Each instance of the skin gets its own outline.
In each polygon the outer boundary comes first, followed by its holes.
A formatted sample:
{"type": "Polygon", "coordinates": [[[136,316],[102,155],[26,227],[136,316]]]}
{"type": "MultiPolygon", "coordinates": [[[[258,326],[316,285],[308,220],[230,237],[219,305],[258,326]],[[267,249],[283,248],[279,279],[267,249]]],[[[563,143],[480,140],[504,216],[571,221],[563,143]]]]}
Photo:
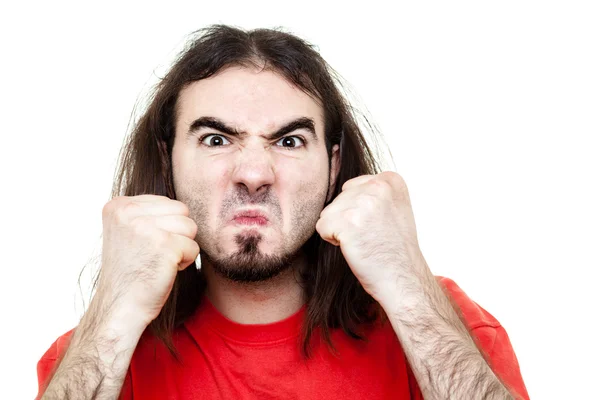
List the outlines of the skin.
{"type": "Polygon", "coordinates": [[[315,231],[315,226],[338,171],[338,147],[334,146],[331,164],[326,149],[323,117],[320,103],[272,71],[231,67],[210,78],[192,83],[180,93],[177,106],[176,136],[172,152],[173,174],[177,199],[189,206],[191,218],[199,225],[196,240],[201,249],[202,266],[207,276],[209,298],[227,317],[245,323],[267,323],[286,317],[299,309],[304,301],[302,289],[297,283],[295,272],[306,266],[300,248],[315,231]],[[260,210],[269,219],[266,225],[236,225],[230,221],[236,212],[247,209],[260,210]],[[314,135],[306,129],[298,129],[274,140],[267,137],[296,118],[307,118],[314,121],[314,135]],[[237,137],[212,127],[189,128],[201,116],[217,119],[240,133],[237,137]],[[253,241],[258,242],[253,252],[244,252],[244,246],[253,241]]]}
{"type": "Polygon", "coordinates": [[[419,248],[414,218],[406,184],[398,174],[391,172],[354,178],[345,183],[341,194],[323,210],[328,185],[334,182],[338,171],[337,150],[330,170],[323,139],[323,125],[320,104],[272,72],[231,68],[212,78],[195,83],[182,92],[173,160],[177,197],[190,207],[190,213],[199,225],[197,240],[204,253],[203,267],[208,269],[209,297],[226,316],[241,323],[265,323],[279,320],[296,311],[302,303],[301,289],[291,274],[279,274],[287,264],[281,257],[290,256],[302,264],[295,256],[302,245],[316,229],[323,239],[341,248],[343,255],[360,283],[382,306],[388,316],[414,370],[425,398],[479,398],[510,399],[511,395],[489,367],[429,269],[419,248]],[[298,116],[307,116],[316,122],[317,139],[298,149],[287,150],[262,137],[298,116]],[[196,117],[215,116],[248,135],[217,140],[218,147],[199,146],[197,142],[215,144],[206,134],[215,134],[214,129],[202,128],[192,136],[184,134],[196,117]],[[228,224],[232,211],[258,204],[271,220],[266,227],[241,227],[228,224]],[[229,273],[247,270],[253,265],[278,274],[275,279],[267,272],[250,284],[248,278],[233,282],[229,273]],[[251,260],[239,255],[244,245],[235,239],[240,233],[261,238],[251,260]]]}
{"type": "Polygon", "coordinates": [[[43,398],[116,398],[140,335],[164,304],[177,270],[184,268],[200,253],[208,284],[207,297],[227,318],[240,323],[268,323],[281,320],[297,311],[305,301],[295,271],[308,267],[299,250],[315,229],[323,239],[339,247],[355,276],[386,312],[426,399],[509,399],[513,398],[488,365],[431,272],[419,248],[413,214],[405,181],[393,171],[346,181],[339,196],[323,210],[328,193],[332,188],[339,170],[338,147],[334,146],[331,161],[326,154],[321,104],[271,71],[229,68],[210,78],[191,84],[180,93],[172,159],[177,201],[158,196],[140,196],[113,199],[103,210],[105,237],[103,265],[97,292],[43,398]],[[266,137],[297,117],[313,120],[315,139],[305,127],[285,134],[306,140],[297,147],[295,138],[273,140],[266,137]],[[231,223],[236,212],[250,208],[261,211],[269,221],[257,226],[231,223]],[[243,134],[234,136],[210,126],[189,130],[200,117],[216,118],[243,134]]]}
{"type": "Polygon", "coordinates": [[[384,172],[377,175],[360,176],[344,183],[341,193],[322,212],[316,228],[323,239],[339,247],[353,272],[365,290],[380,304],[387,315],[402,346],[425,399],[514,399],[511,394],[491,369],[429,268],[419,247],[414,217],[406,183],[399,175],[393,172],[384,172]]]}

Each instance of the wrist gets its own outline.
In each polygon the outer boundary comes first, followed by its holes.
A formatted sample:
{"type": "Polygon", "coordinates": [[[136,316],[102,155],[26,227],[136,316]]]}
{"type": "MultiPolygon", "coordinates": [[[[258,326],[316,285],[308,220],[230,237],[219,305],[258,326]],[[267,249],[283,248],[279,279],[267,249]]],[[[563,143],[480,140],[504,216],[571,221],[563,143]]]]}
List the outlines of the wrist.
{"type": "Polygon", "coordinates": [[[389,281],[381,285],[377,293],[374,297],[391,320],[404,321],[410,324],[412,319],[418,319],[430,314],[440,306],[436,299],[440,298],[440,289],[436,282],[435,278],[427,269],[426,273],[413,273],[408,277],[396,279],[395,281],[389,281]]]}
{"type": "Polygon", "coordinates": [[[147,321],[139,312],[131,307],[121,306],[111,302],[109,306],[105,300],[99,296],[95,296],[81,321],[80,325],[84,330],[94,332],[94,336],[103,336],[110,340],[121,338],[126,341],[128,339],[137,341],[151,321],[147,321]]]}
{"type": "Polygon", "coordinates": [[[372,293],[372,297],[379,303],[384,310],[389,311],[415,310],[430,305],[435,286],[434,277],[429,278],[426,273],[418,272],[411,269],[410,273],[388,279],[383,280],[372,293]]]}
{"type": "Polygon", "coordinates": [[[96,370],[109,380],[120,380],[127,369],[139,341],[145,329],[145,325],[141,324],[134,319],[127,320],[126,315],[115,312],[107,313],[97,313],[95,308],[90,305],[90,309],[86,313],[75,330],[65,359],[83,360],[95,366],[96,370]]]}

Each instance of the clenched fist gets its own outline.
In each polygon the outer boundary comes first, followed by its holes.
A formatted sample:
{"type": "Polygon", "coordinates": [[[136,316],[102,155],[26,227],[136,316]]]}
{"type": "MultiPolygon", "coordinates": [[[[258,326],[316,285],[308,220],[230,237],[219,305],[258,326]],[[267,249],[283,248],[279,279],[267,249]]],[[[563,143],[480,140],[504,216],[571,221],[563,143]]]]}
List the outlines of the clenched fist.
{"type": "Polygon", "coordinates": [[[409,285],[413,286],[422,264],[422,255],[418,243],[414,217],[406,184],[399,174],[387,171],[376,175],[364,175],[351,179],[344,183],[341,193],[321,213],[320,218],[316,225],[316,230],[324,240],[334,245],[339,246],[349,266],[365,290],[381,304],[400,292],[409,285]]]}
{"type": "Polygon", "coordinates": [[[140,195],[129,197],[116,197],[105,205],[102,212],[103,224],[103,239],[102,262],[95,300],[103,305],[103,311],[111,315],[126,315],[133,318],[132,324],[141,324],[146,326],[157,317],[168,297],[173,285],[177,272],[191,265],[199,254],[199,245],[194,241],[197,231],[197,225],[189,216],[189,209],[184,203],[162,196],[152,195],[140,195]]]}

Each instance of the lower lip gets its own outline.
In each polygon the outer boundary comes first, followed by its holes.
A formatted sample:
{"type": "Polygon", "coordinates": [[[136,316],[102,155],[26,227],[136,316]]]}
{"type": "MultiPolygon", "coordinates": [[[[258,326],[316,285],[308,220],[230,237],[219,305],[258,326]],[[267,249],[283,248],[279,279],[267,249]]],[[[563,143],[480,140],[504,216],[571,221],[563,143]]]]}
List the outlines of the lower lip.
{"type": "Polygon", "coordinates": [[[263,217],[238,217],[234,219],[234,223],[241,225],[258,225],[262,226],[267,224],[267,219],[263,217]]]}

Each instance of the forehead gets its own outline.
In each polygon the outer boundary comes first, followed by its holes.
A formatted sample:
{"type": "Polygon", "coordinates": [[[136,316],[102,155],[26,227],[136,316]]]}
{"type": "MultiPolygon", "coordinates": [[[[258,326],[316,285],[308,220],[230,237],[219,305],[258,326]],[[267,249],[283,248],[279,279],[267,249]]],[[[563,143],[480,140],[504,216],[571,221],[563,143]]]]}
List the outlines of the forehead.
{"type": "Polygon", "coordinates": [[[178,107],[177,130],[183,129],[194,120],[202,116],[216,117],[250,133],[276,129],[290,120],[299,117],[309,117],[315,121],[315,127],[318,133],[323,130],[323,124],[322,107],[320,103],[276,73],[268,70],[251,69],[242,67],[230,67],[209,78],[194,82],[181,91],[178,101],[178,107]]]}

